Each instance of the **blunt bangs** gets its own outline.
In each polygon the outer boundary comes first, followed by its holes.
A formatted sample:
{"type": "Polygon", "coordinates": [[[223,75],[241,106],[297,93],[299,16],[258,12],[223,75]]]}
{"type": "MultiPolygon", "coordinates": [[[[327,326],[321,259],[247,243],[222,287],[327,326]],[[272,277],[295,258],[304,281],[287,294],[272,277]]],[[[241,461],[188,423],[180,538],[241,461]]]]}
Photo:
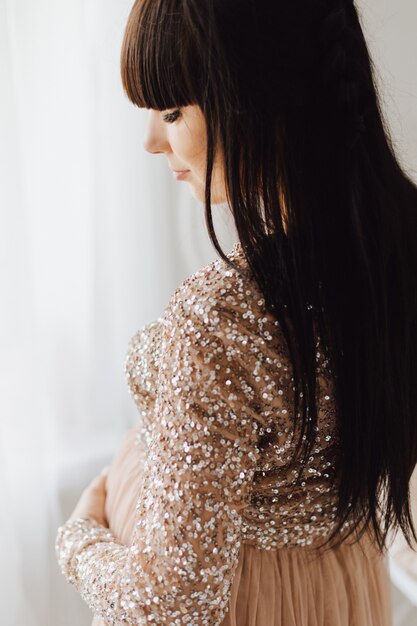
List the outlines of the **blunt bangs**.
{"type": "Polygon", "coordinates": [[[186,4],[181,0],[136,0],[129,15],[125,30],[120,59],[120,68],[123,87],[130,101],[140,108],[163,110],[201,103],[202,86],[200,80],[205,64],[197,38],[195,24],[190,23],[192,17],[187,13],[186,4]]]}

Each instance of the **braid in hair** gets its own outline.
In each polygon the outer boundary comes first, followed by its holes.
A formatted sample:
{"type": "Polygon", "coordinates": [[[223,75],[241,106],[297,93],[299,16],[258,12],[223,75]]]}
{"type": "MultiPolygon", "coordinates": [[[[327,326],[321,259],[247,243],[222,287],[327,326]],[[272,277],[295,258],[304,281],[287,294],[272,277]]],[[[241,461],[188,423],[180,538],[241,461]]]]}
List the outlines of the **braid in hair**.
{"type": "Polygon", "coordinates": [[[336,101],[336,115],[343,116],[349,151],[357,146],[366,130],[366,111],[363,105],[363,98],[365,91],[365,84],[360,74],[360,66],[352,60],[356,55],[349,55],[354,46],[358,44],[355,28],[358,19],[353,0],[331,0],[331,10],[325,17],[319,35],[320,63],[321,67],[320,76],[321,87],[328,94],[333,93],[332,107],[336,101]]]}

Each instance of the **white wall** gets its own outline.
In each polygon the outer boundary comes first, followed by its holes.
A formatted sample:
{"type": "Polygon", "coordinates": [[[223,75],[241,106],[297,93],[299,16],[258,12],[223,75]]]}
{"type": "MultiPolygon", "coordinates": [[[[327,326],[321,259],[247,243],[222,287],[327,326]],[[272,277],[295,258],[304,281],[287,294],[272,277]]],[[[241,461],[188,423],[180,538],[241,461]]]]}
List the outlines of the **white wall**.
{"type": "Polygon", "coordinates": [[[380,91],[383,98],[383,104],[402,163],[417,182],[417,37],[417,0],[357,0],[356,4],[363,18],[362,22],[374,62],[378,71],[380,91]]]}

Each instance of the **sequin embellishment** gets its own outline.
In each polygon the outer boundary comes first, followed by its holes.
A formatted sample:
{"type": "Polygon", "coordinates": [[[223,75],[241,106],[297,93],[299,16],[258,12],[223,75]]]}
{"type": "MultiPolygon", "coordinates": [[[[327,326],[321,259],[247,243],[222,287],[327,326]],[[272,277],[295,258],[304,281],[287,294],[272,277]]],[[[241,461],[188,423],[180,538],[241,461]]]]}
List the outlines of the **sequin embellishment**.
{"type": "MultiPolygon", "coordinates": [[[[137,332],[130,342],[125,367],[130,392],[139,409],[141,423],[136,444],[144,459],[142,491],[137,503],[132,545],[120,545],[111,531],[90,519],[69,520],[57,530],[56,552],[61,571],[95,613],[111,625],[219,626],[224,618],[242,543],[249,543],[264,551],[291,546],[309,546],[333,529],[336,494],[332,482],[332,468],[337,448],[332,390],[318,346],[317,358],[322,374],[318,401],[319,411],[316,440],[305,477],[295,490],[294,484],[299,468],[291,462],[293,380],[289,355],[277,322],[264,310],[264,300],[254,281],[230,268],[220,258],[191,275],[174,292],[162,316],[137,332]],[[267,446],[259,446],[264,435],[269,435],[267,446]]],[[[246,264],[240,243],[228,254],[239,264],[246,264]]]]}

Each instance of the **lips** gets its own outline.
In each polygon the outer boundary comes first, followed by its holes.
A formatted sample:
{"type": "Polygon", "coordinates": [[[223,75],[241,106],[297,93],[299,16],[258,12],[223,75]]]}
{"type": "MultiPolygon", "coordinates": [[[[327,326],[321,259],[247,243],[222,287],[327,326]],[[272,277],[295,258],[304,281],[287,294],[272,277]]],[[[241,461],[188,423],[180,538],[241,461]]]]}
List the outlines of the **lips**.
{"type": "Polygon", "coordinates": [[[190,171],[191,170],[185,170],[179,171],[173,170],[173,175],[177,180],[186,177],[190,171]]]}

